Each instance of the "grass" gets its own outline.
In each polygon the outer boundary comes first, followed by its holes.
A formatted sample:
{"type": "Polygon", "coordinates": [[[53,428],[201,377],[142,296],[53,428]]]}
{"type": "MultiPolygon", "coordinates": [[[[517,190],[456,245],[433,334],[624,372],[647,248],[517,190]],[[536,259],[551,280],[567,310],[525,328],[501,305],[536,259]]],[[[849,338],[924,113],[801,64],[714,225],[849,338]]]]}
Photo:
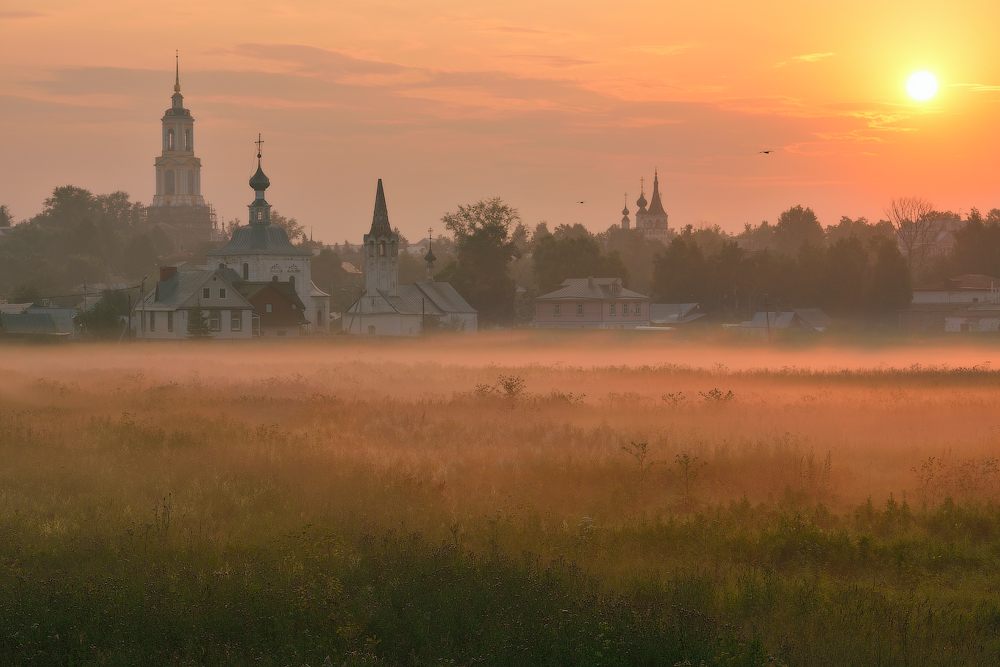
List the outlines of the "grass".
{"type": "Polygon", "coordinates": [[[377,345],[24,347],[0,350],[0,665],[701,665],[986,665],[1000,652],[1000,478],[995,457],[998,374],[982,363],[989,349],[951,349],[957,366],[912,364],[942,352],[914,347],[883,352],[897,364],[881,365],[854,349],[813,352],[814,368],[786,366],[781,349],[626,346],[621,364],[608,366],[606,340],[565,343],[484,338],[471,342],[443,339],[377,345]]]}

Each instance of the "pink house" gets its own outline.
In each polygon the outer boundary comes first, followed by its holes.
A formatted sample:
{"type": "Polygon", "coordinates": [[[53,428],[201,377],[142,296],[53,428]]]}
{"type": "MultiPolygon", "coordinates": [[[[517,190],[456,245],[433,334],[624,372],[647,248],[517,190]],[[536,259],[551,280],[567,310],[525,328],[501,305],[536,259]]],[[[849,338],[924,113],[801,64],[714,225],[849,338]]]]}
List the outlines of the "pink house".
{"type": "Polygon", "coordinates": [[[650,297],[638,293],[625,288],[619,278],[590,278],[566,279],[557,290],[536,298],[534,326],[541,328],[586,328],[621,329],[648,326],[650,322],[649,313],[650,297]]]}

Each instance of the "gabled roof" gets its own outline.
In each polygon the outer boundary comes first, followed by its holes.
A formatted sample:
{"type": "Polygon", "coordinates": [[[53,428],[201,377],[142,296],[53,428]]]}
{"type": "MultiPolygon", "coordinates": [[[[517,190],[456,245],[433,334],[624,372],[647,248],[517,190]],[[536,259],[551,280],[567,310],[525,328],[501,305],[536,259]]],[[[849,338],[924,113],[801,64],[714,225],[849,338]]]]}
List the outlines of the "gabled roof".
{"type": "Polygon", "coordinates": [[[707,313],[701,308],[699,303],[682,303],[678,304],[649,304],[649,318],[651,323],[662,324],[685,324],[707,316],[707,313]]]}
{"type": "Polygon", "coordinates": [[[269,287],[273,288],[297,305],[300,310],[304,311],[305,307],[295,290],[295,286],[291,283],[287,282],[273,281],[242,281],[235,285],[235,290],[249,302],[261,292],[269,287]]]}
{"type": "Polygon", "coordinates": [[[914,291],[950,291],[973,290],[989,290],[991,287],[1000,288],[1000,279],[981,274],[964,274],[953,278],[938,281],[914,288],[914,291]]]}
{"type": "Polygon", "coordinates": [[[807,308],[803,309],[793,309],[795,313],[802,322],[808,326],[820,331],[826,329],[832,323],[832,318],[819,308],[807,308]]]}
{"type": "Polygon", "coordinates": [[[378,291],[374,306],[371,302],[371,298],[376,295],[366,294],[347,311],[348,315],[357,313],[358,303],[362,303],[361,314],[366,315],[386,314],[415,315],[423,314],[440,316],[478,313],[458,293],[449,283],[435,282],[425,282],[399,286],[397,295],[390,295],[382,290],[378,291]]]}
{"type": "Polygon", "coordinates": [[[559,289],[536,298],[538,300],[586,299],[599,300],[620,299],[624,298],[637,299],[648,299],[651,298],[623,287],[619,278],[571,278],[563,281],[559,289]]]}
{"type": "Polygon", "coordinates": [[[175,310],[183,306],[214,276],[218,276],[228,288],[232,290],[233,296],[237,298],[229,307],[238,307],[242,309],[251,309],[251,305],[227,277],[227,275],[232,275],[232,271],[210,270],[200,270],[198,271],[179,271],[173,274],[166,280],[157,282],[154,290],[145,297],[145,307],[163,310],[175,310]]]}
{"type": "Polygon", "coordinates": [[[280,256],[312,256],[312,251],[296,247],[290,242],[284,229],[272,224],[265,225],[248,225],[237,228],[229,241],[224,247],[207,251],[205,256],[273,255],[280,256]]]}
{"type": "Polygon", "coordinates": [[[11,304],[0,304],[0,314],[22,314],[26,312],[28,307],[33,306],[32,302],[25,302],[27,303],[11,304]]]}
{"type": "Polygon", "coordinates": [[[738,327],[742,328],[788,330],[806,330],[813,331],[817,330],[807,324],[794,312],[782,312],[771,311],[767,312],[757,312],[754,316],[752,320],[742,322],[738,327]]]}

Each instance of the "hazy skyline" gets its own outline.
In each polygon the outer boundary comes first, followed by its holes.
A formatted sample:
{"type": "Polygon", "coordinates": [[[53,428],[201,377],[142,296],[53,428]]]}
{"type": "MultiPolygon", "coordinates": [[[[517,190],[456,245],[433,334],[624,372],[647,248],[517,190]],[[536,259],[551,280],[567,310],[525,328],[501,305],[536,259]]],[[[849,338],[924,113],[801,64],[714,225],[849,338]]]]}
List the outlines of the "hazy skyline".
{"type": "Polygon", "coordinates": [[[153,158],[160,153],[160,119],[172,93],[174,49],[180,49],[182,91],[196,121],[196,153],[203,161],[203,192],[222,218],[246,218],[255,139],[262,132],[270,202],[328,243],[359,240],[370,222],[376,181],[383,178],[392,223],[413,240],[459,204],[497,195],[519,209],[525,224],[581,222],[596,233],[619,221],[624,191],[633,212],[642,175],[650,191],[655,166],[672,227],[711,222],[733,232],[799,204],[814,208],[825,226],[845,215],[878,219],[887,200],[900,195],[923,195],[941,209],[1000,206],[1000,183],[994,166],[1000,129],[1000,59],[991,28],[1000,20],[1000,7],[991,2],[855,2],[639,3],[617,10],[596,2],[503,3],[409,2],[203,2],[189,8],[123,2],[8,0],[0,12],[3,29],[3,126],[8,130],[0,199],[19,221],[37,213],[54,186],[72,184],[100,193],[121,189],[148,205],[153,195],[153,158]],[[917,69],[936,74],[941,90],[927,103],[906,96],[906,78],[917,69]]]}

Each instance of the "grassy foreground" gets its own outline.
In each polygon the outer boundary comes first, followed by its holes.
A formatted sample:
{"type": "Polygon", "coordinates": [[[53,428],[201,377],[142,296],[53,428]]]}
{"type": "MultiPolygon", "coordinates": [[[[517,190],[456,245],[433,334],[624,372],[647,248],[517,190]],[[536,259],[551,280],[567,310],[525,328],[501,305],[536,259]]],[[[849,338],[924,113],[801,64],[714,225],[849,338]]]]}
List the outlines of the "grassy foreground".
{"type": "Polygon", "coordinates": [[[768,360],[736,370],[699,360],[733,357],[734,351],[679,348],[650,364],[607,365],[600,341],[566,352],[568,363],[537,363],[531,342],[517,341],[502,349],[460,347],[443,340],[390,346],[27,348],[0,351],[0,665],[712,665],[990,665],[1000,653],[1000,477],[996,460],[999,374],[985,367],[845,365],[821,371],[783,367],[768,360]]]}

